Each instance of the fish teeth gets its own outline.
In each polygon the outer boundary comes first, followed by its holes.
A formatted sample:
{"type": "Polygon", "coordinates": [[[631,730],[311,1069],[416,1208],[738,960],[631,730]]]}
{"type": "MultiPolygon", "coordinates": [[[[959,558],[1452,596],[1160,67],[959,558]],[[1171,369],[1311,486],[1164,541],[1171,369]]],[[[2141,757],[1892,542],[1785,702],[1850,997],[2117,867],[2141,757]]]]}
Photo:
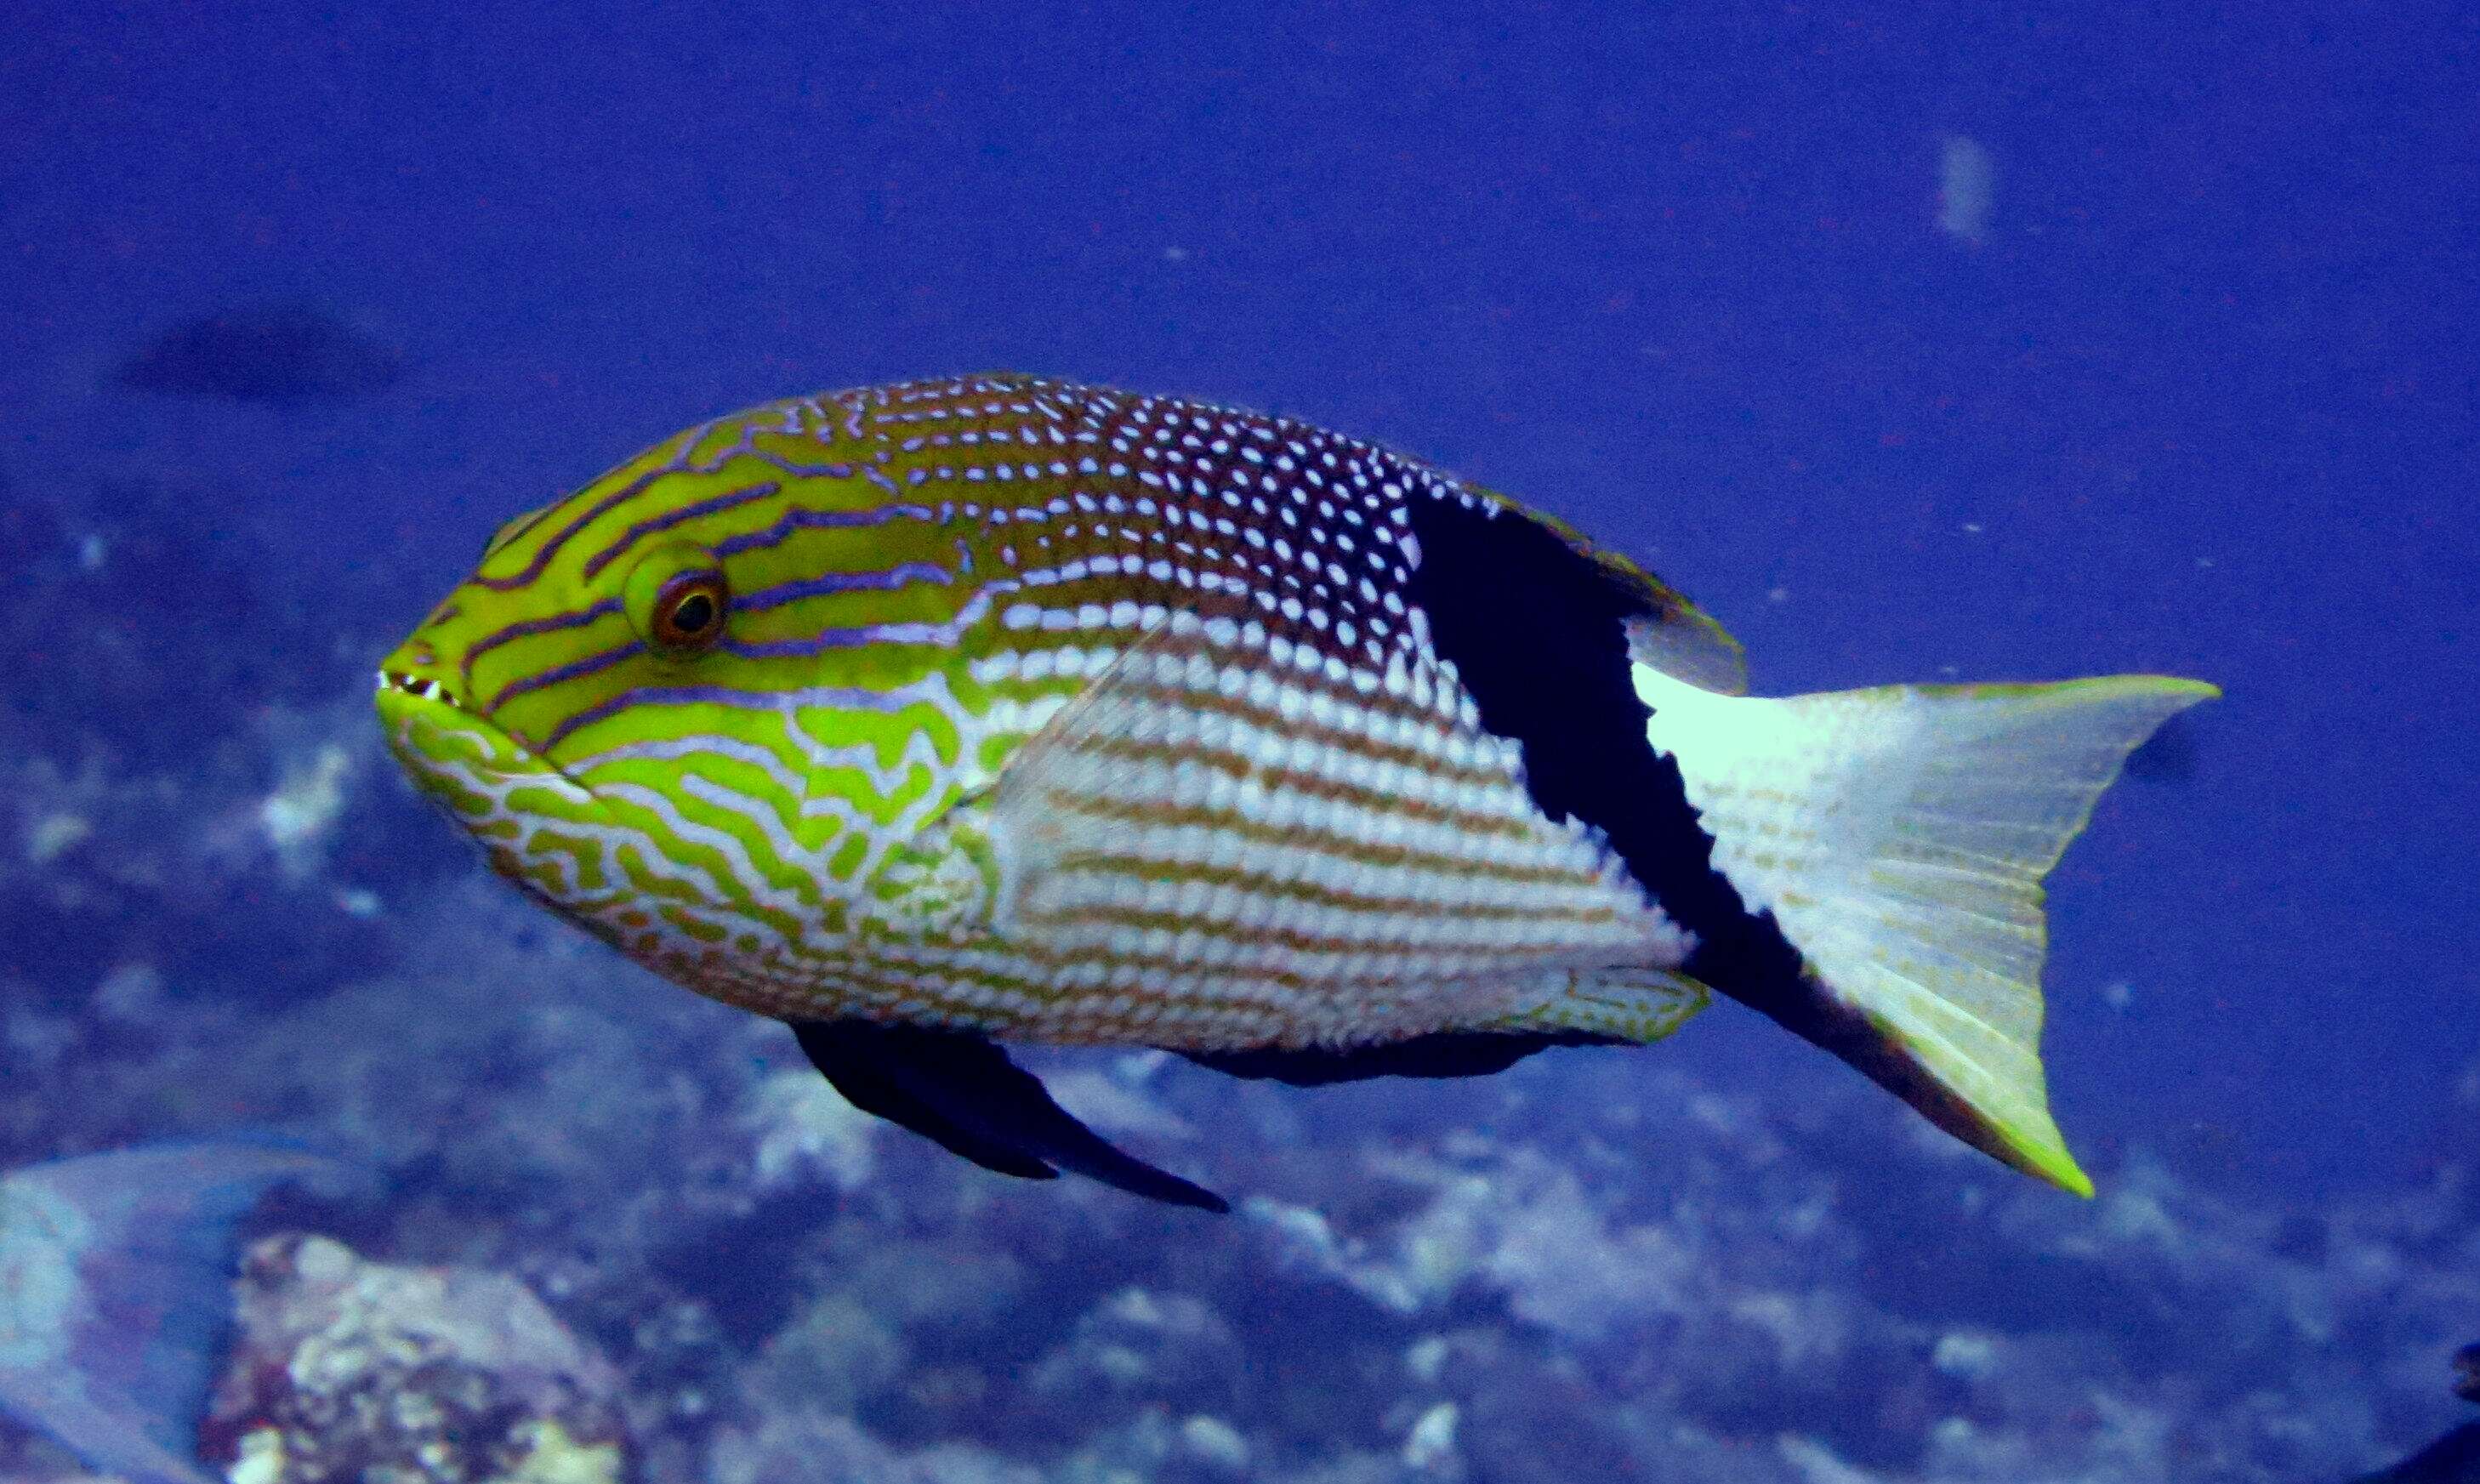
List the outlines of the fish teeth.
{"type": "Polygon", "coordinates": [[[377,675],[377,689],[400,691],[426,701],[433,701],[461,710],[459,704],[441,682],[382,669],[377,675]]]}

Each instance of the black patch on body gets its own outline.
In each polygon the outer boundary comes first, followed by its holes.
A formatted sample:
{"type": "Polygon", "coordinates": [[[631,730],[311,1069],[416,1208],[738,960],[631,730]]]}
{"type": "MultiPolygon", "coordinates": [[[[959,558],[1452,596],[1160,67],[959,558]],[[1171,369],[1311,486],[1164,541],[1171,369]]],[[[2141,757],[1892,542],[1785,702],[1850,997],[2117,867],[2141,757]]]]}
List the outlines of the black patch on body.
{"type": "Polygon", "coordinates": [[[797,1041],[814,1064],[853,1106],[920,1134],[987,1169],[1022,1178],[1050,1180],[1063,1167],[1150,1199],[1219,1213],[1228,1212],[1227,1203],[1213,1193],[1129,1156],[1101,1139],[1057,1105],[1038,1079],[1014,1064],[1002,1048],[973,1032],[844,1018],[792,1023],[797,1041]]]}
{"type": "Polygon", "coordinates": [[[1755,1010],[1866,1074],[1948,1132],[2008,1164],[2022,1163],[1962,1100],[1936,1081],[1862,1013],[1825,992],[1770,911],[1755,913],[1713,862],[1714,841],[1691,804],[1676,762],[1656,753],[1645,738],[1650,710],[1634,691],[1624,622],[1656,615],[1649,605],[1547,526],[1511,510],[1489,513],[1444,497],[1413,501],[1410,527],[1422,550],[1406,595],[1426,613],[1434,650],[1455,664],[1487,731],[1522,744],[1525,783],[1537,806],[1553,818],[1576,818],[1599,830],[1640,888],[1697,942],[1680,971],[1755,1010]]]}
{"type": "Polygon", "coordinates": [[[1537,806],[1554,819],[1578,819],[1599,831],[1636,883],[1669,918],[1698,940],[1682,972],[1774,1014],[1762,1000],[1796,990],[1803,962],[1768,913],[1755,916],[1712,861],[1714,843],[1690,802],[1676,762],[1656,754],[1645,738],[1650,711],[1634,690],[1625,622],[1657,615],[1647,602],[1546,525],[1509,510],[1492,511],[1442,498],[1414,500],[1410,527],[1421,549],[1406,596],[1425,612],[1435,652],[1454,663],[1486,730],[1521,744],[1525,783],[1537,806]]]}
{"type": "Polygon", "coordinates": [[[1630,1044],[1622,1038],[1580,1031],[1513,1032],[1454,1031],[1423,1034],[1388,1043],[1344,1048],[1255,1048],[1238,1051],[1179,1053],[1194,1063],[1236,1077],[1277,1081],[1301,1087],[1384,1077],[1447,1078],[1492,1075],[1535,1053],[1555,1046],[1630,1044]]]}

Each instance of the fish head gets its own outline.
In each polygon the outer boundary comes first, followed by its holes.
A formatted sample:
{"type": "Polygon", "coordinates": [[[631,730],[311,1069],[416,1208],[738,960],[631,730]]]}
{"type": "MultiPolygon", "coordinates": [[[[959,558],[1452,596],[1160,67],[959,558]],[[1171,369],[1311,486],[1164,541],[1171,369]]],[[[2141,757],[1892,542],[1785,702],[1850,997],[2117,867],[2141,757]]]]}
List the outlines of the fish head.
{"type": "Polygon", "coordinates": [[[478,564],[379,665],[375,702],[387,746],[419,790],[468,832],[499,873],[558,911],[593,925],[600,905],[592,875],[574,857],[563,865],[563,834],[606,838],[613,826],[610,809],[560,758],[580,718],[598,702],[597,673],[620,681],[641,657],[629,652],[644,643],[630,631],[612,584],[557,569],[555,545],[574,497],[509,521],[491,538],[478,564]]]}
{"type": "Polygon", "coordinates": [[[376,704],[392,750],[414,782],[479,842],[496,869],[538,899],[678,979],[688,962],[763,949],[792,934],[817,904],[800,863],[834,827],[835,808],[808,807],[824,750],[895,740],[838,735],[839,714],[879,713],[837,704],[838,697],[878,695],[908,660],[878,638],[954,617],[937,523],[892,516],[894,490],[840,455],[841,421],[807,403],[782,404],[689,429],[551,505],[509,521],[489,542],[478,565],[381,664],[376,704]]]}

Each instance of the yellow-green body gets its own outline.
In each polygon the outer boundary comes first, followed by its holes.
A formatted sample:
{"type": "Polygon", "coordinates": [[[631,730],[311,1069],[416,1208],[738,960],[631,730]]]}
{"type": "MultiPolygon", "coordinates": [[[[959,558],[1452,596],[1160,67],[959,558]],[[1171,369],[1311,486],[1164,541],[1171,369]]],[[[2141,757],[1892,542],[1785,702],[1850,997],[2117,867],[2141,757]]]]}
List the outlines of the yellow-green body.
{"type": "Polygon", "coordinates": [[[1965,1139],[2072,1189],[2089,1189],[2049,1118],[2039,1061],[2040,883],[2132,745],[2210,687],[2148,676],[2027,687],[1902,687],[1778,700],[1745,698],[1737,644],[1675,592],[1568,528],[1406,457],[1292,421],[1022,376],[877,387],[778,403],[690,429],[501,531],[475,571],[383,665],[377,705],[396,755],[516,883],[633,958],[697,991],[797,1023],[868,1022],[1045,1040],[1165,1046],[1191,1053],[1382,1047],[1464,1032],[1654,1040],[1704,1004],[1709,983],[1842,1056],[1965,1139]]]}
{"type": "MultiPolygon", "coordinates": [[[[702,992],[788,1019],[856,1013],[919,1018],[1054,1040],[1227,1046],[1374,1039],[1520,1016],[1578,992],[1577,1010],[1653,1035],[1697,1001],[1658,974],[1678,961],[1676,939],[1579,829],[1543,818],[1525,796],[1513,747],[1484,733],[1405,607],[1388,513],[1442,475],[1382,450],[1288,423],[1161,400],[1004,377],[793,400],[686,432],[504,530],[469,579],[389,662],[378,704],[399,755],[485,845],[497,868],[629,954],[702,992]],[[1014,756],[1117,666],[1116,699],[1190,717],[1186,743],[1098,736],[1027,787],[1080,770],[1117,770],[1125,786],[1033,801],[999,786],[1014,756]],[[722,558],[734,597],[727,647],[681,658],[654,652],[630,613],[632,572],[685,546],[722,558]],[[1332,496],[1321,501],[1227,502],[1235,478],[1315,475],[1332,496]],[[1367,507],[1313,535],[1294,509],[1349,499],[1367,507]],[[1061,842],[1058,825],[1082,811],[1089,832],[1061,842]]],[[[1718,648],[1702,618],[1671,599],[1683,629],[1718,648]]]]}

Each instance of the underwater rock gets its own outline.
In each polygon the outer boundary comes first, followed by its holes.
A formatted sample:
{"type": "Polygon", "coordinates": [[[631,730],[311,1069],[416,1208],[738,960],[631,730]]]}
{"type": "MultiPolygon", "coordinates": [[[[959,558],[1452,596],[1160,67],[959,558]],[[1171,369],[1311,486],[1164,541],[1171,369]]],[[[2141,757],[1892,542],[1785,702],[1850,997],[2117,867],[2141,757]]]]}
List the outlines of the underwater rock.
{"type": "Polygon", "coordinates": [[[115,378],[120,386],[145,391],[280,404],[357,397],[391,385],[402,373],[402,356],[330,314],[306,304],[281,303],[241,308],[187,320],[163,333],[118,367],[115,378]]]}
{"type": "Polygon", "coordinates": [[[2459,1427],[2390,1469],[2356,1477],[2350,1484],[2472,1484],[2480,1479],[2480,1422],[2459,1427]]]}
{"type": "Polygon", "coordinates": [[[205,1484],[194,1423],[213,1370],[216,1339],[225,1317],[237,1224],[269,1190],[287,1183],[328,1184],[345,1176],[345,1167],[323,1156],[271,1140],[227,1139],[165,1142],[51,1161],[0,1175],[0,1414],[17,1417],[96,1470],[142,1484],[205,1484]]]}
{"type": "Polygon", "coordinates": [[[236,1484],[332,1484],[388,1477],[465,1484],[614,1484],[630,1475],[613,1367],[570,1332],[528,1288],[504,1275],[466,1269],[422,1269],[370,1263],[331,1239],[273,1238],[250,1249],[240,1287],[239,1335],[211,1416],[210,1436],[238,1457],[228,1472],[236,1484]]]}
{"type": "Polygon", "coordinates": [[[1196,1414],[1186,1419],[1179,1427],[1182,1449],[1189,1458],[1234,1475],[1245,1475],[1249,1469],[1251,1458],[1250,1446],[1244,1435],[1230,1423],[1211,1415],[1196,1414]]]}
{"type": "Polygon", "coordinates": [[[1202,1300],[1185,1293],[1164,1293],[1131,1286],[1110,1295],[1078,1319],[1069,1340],[1037,1364],[1026,1379],[1030,1391],[1089,1401],[1098,1394],[1129,1397],[1190,1397],[1219,1387],[1242,1362],[1242,1353],[1230,1327],[1202,1300]]]}
{"type": "Polygon", "coordinates": [[[808,1401],[837,1413],[850,1412],[898,1378],[906,1370],[909,1353],[901,1334],[850,1297],[836,1293],[810,1307],[769,1341],[750,1368],[748,1387],[768,1402],[785,1407],[808,1401]]]}
{"type": "Polygon", "coordinates": [[[1196,1125],[1167,1110],[1150,1092],[1148,1085],[1170,1059],[1168,1052],[1143,1051],[1118,1057],[1107,1072],[1081,1061],[1036,1058],[1031,1064],[1057,1101],[1072,1117],[1108,1136],[1175,1142],[1195,1142],[1201,1135],[1196,1125]]]}
{"type": "Polygon", "coordinates": [[[1669,1229],[1649,1223],[1615,1228],[1589,1199],[1575,1174],[1534,1148],[1518,1147],[1476,1169],[1432,1161],[1398,1157],[1374,1160],[1369,1173],[1431,1194],[1430,1202],[1400,1222],[1385,1244],[1341,1239],[1319,1214],[1253,1197],[1245,1209],[1273,1233],[1278,1263],[1316,1269],[1389,1311],[1408,1316],[1437,1309],[1468,1287],[1500,1293],[1511,1314],[1577,1343],[1590,1342],[1684,1305],[1694,1263],[1669,1229]]]}
{"type": "MultiPolygon", "coordinates": [[[[2459,1426],[2390,1469],[2359,1476],[2351,1484],[2480,1484],[2480,1421],[2459,1426]]],[[[2480,1403],[2480,1342],[2462,1347],[2453,1357],[2455,1395],[2480,1403]]]]}
{"type": "MultiPolygon", "coordinates": [[[[419,853],[415,799],[367,767],[381,752],[362,708],[368,685],[352,623],[298,560],[287,558],[276,514],[187,478],[59,481],[16,488],[0,512],[0,575],[11,595],[0,621],[0,883],[22,916],[0,947],[0,973],[42,986],[54,1009],[79,1000],[120,961],[143,958],[162,971],[168,1005],[201,997],[292,1003],[378,962],[371,919],[419,879],[466,865],[463,851],[419,853]]],[[[104,1127],[71,1140],[116,1142],[134,1131],[104,1127]]]]}
{"type": "MultiPolygon", "coordinates": [[[[189,764],[269,704],[307,707],[366,688],[364,643],[314,574],[290,551],[280,512],[190,478],[108,478],[87,485],[28,490],[0,513],[0,577],[8,581],[13,601],[0,610],[0,656],[11,678],[0,715],[26,731],[29,751],[67,759],[96,745],[133,762],[161,765],[189,764]]],[[[353,735],[367,734],[367,720],[355,717],[353,735]]]]}
{"type": "MultiPolygon", "coordinates": [[[[47,755],[8,755],[13,738],[0,723],[0,886],[14,901],[20,928],[0,944],[0,974],[39,987],[11,1008],[95,1011],[76,1023],[77,1039],[111,1031],[139,1041],[168,1033],[189,1003],[295,1003],[380,961],[381,892],[394,897],[422,868],[411,861],[375,859],[353,835],[409,804],[395,789],[365,786],[372,739],[342,734],[334,713],[301,713],[269,705],[220,735],[207,724],[188,732],[205,755],[180,771],[135,768],[97,745],[68,763],[47,755]],[[152,966],[144,985],[125,972],[133,963],[152,966]]],[[[104,1126],[79,1136],[90,1141],[127,1138],[127,1132],[104,1126]]]]}
{"type": "Polygon", "coordinates": [[[1461,1413],[1455,1402],[1438,1402],[1422,1413],[1408,1434],[1400,1455],[1405,1466],[1416,1472],[1460,1478],[1464,1468],[1456,1447],[1456,1430],[1461,1413]]]}
{"type": "Polygon", "coordinates": [[[833,1480],[840,1484],[1043,1484],[1041,1471],[967,1444],[941,1444],[914,1452],[901,1452],[848,1419],[812,1410],[780,1410],[749,1427],[722,1430],[708,1453],[707,1484],[786,1484],[794,1480],[833,1480]]]}

